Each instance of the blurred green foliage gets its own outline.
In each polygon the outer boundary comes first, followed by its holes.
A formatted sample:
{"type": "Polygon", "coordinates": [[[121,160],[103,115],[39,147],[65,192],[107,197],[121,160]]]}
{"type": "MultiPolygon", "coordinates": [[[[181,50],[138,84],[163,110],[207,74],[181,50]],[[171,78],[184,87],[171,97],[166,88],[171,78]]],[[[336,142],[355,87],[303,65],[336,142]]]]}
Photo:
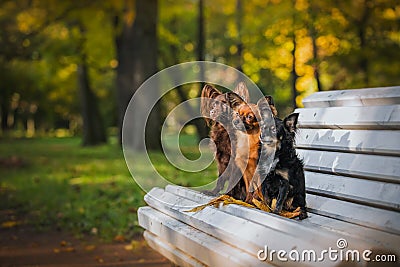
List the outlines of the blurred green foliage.
{"type": "MultiPolygon", "coordinates": [[[[296,84],[298,95],[296,101],[299,106],[303,98],[319,89],[326,90],[399,85],[400,81],[399,69],[400,55],[400,3],[394,0],[321,1],[307,0],[256,0],[242,1],[242,16],[238,18],[237,1],[205,0],[206,60],[221,62],[242,69],[265,93],[273,95],[282,115],[291,111],[291,75],[293,59],[294,39],[296,43],[296,72],[299,77],[296,84]],[[315,74],[318,70],[321,87],[318,89],[315,74]],[[238,54],[239,45],[243,48],[242,55],[238,54]]],[[[121,29],[114,24],[115,17],[122,16],[126,21],[134,23],[135,11],[125,13],[125,5],[131,1],[37,1],[19,0],[15,1],[1,1],[0,6],[0,100],[2,117],[2,124],[22,131],[28,136],[44,134],[56,128],[68,128],[73,135],[80,132],[82,123],[79,108],[76,71],[82,51],[87,54],[91,86],[99,100],[106,127],[116,126],[115,71],[119,64],[116,58],[115,38],[121,29]],[[78,24],[84,25],[86,30],[83,37],[78,28],[78,24]],[[79,45],[82,38],[86,40],[83,46],[79,45]]],[[[160,0],[159,5],[158,38],[158,61],[159,69],[196,59],[197,1],[189,0],[160,0]]],[[[180,101],[175,92],[163,98],[163,115],[180,101]]],[[[198,96],[198,85],[187,85],[185,89],[190,97],[198,96]]]]}

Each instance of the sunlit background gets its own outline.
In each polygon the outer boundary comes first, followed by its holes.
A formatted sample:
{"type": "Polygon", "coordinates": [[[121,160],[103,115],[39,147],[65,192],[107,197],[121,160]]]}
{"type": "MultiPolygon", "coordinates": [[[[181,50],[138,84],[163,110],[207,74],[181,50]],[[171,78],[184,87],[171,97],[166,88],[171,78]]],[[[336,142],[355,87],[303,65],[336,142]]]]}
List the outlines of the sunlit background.
{"type": "MultiPolygon", "coordinates": [[[[200,1],[182,0],[160,0],[152,10],[156,27],[156,65],[158,70],[179,63],[201,59],[224,63],[242,70],[247,75],[265,92],[274,96],[282,114],[290,112],[295,104],[301,106],[301,99],[315,91],[397,85],[400,81],[400,4],[393,0],[320,1],[298,0],[201,1],[204,16],[199,21],[200,1]],[[204,33],[199,37],[199,29],[204,33]]],[[[101,127],[116,134],[118,126],[118,111],[121,104],[117,100],[118,85],[117,75],[134,75],[135,68],[128,74],[124,74],[119,61],[130,57],[130,50],[118,45],[122,38],[128,38],[130,28],[135,26],[136,10],[134,1],[2,1],[0,7],[0,61],[1,129],[3,135],[11,132],[15,135],[31,137],[37,135],[50,134],[58,136],[81,134],[83,125],[81,105],[87,105],[79,92],[86,89],[79,87],[78,67],[84,65],[87,71],[88,88],[91,92],[89,102],[96,102],[92,109],[98,109],[103,123],[101,127]]],[[[184,87],[183,94],[173,93],[163,99],[161,116],[165,117],[169,110],[184,99],[198,96],[200,87],[196,84],[184,87]]],[[[142,41],[133,39],[133,43],[142,41]]]]}
{"type": "MultiPolygon", "coordinates": [[[[149,77],[158,71],[175,64],[197,60],[220,62],[241,70],[253,80],[264,93],[274,97],[279,114],[283,117],[302,105],[302,99],[316,91],[400,85],[400,2],[395,0],[310,1],[306,0],[128,0],[103,1],[2,0],[0,6],[0,229],[8,250],[1,251],[11,251],[31,243],[33,236],[26,233],[40,233],[35,242],[55,237],[49,251],[63,250],[58,239],[60,231],[82,238],[89,236],[104,241],[125,242],[121,250],[136,250],[143,230],[138,226],[137,209],[145,204],[143,200],[144,193],[133,180],[126,166],[119,142],[123,116],[129,100],[137,88],[149,77]]],[[[200,172],[190,173],[177,169],[168,162],[159,143],[161,125],[171,110],[180,103],[200,95],[201,84],[193,83],[176,88],[163,97],[148,121],[146,141],[152,162],[157,171],[171,182],[186,186],[203,185],[218,178],[215,163],[200,172]]],[[[202,119],[192,121],[182,129],[179,141],[184,155],[191,159],[199,158],[198,140],[209,134],[202,119]]],[[[187,110],[176,115],[167,124],[173,128],[200,108],[195,105],[187,105],[187,110]]],[[[95,260],[100,263],[104,255],[99,255],[95,260]]],[[[10,257],[10,266],[15,264],[10,257]]],[[[25,263],[34,264],[29,259],[25,263]]]]}

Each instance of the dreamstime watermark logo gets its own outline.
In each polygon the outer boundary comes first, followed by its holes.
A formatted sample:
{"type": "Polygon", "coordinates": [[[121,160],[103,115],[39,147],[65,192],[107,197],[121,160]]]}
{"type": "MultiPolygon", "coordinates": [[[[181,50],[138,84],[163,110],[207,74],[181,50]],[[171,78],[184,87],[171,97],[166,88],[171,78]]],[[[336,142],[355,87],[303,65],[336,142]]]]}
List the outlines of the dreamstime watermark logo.
{"type": "Polygon", "coordinates": [[[339,238],[336,243],[336,248],[331,247],[318,251],[312,249],[300,250],[294,249],[289,251],[283,250],[276,250],[270,249],[266,246],[257,252],[257,258],[261,261],[270,261],[272,262],[277,260],[283,262],[291,261],[296,262],[323,262],[330,261],[335,262],[339,261],[352,262],[359,262],[363,261],[368,262],[396,262],[397,258],[395,254],[379,254],[373,255],[373,251],[368,249],[362,251],[355,249],[348,249],[348,245],[347,240],[343,238],[339,238]]]}
{"type": "MultiPolygon", "coordinates": [[[[182,85],[193,83],[207,83],[220,86],[233,91],[240,81],[245,83],[250,94],[251,102],[255,103],[263,97],[263,93],[250,78],[236,69],[220,63],[201,61],[195,61],[172,66],[157,73],[145,81],[137,90],[130,101],[125,114],[122,130],[122,143],[124,156],[129,170],[136,183],[147,193],[154,187],[163,187],[173,184],[167,174],[161,172],[152,162],[151,153],[147,151],[146,146],[146,125],[151,122],[152,117],[151,113],[157,110],[157,103],[169,92],[182,85]]],[[[214,154],[209,144],[211,140],[207,138],[200,141],[199,146],[200,156],[194,160],[186,158],[180,147],[179,136],[184,126],[194,119],[203,118],[204,114],[200,113],[201,96],[184,101],[169,111],[162,126],[160,137],[164,155],[168,163],[180,171],[187,172],[189,176],[191,172],[200,172],[210,166],[214,159],[214,154]]],[[[196,187],[195,190],[209,190],[215,182],[196,187]]],[[[266,159],[272,163],[274,154],[266,159]]],[[[233,164],[234,159],[231,157],[229,164],[233,164]]]]}

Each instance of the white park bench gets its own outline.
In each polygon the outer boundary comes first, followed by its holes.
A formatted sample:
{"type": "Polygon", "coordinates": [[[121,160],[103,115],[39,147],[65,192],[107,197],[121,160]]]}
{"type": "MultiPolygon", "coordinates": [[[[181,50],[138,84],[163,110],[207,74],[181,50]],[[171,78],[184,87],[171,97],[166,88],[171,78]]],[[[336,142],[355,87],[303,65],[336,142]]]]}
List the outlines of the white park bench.
{"type": "Polygon", "coordinates": [[[296,109],[299,114],[299,129],[296,141],[297,150],[300,157],[304,159],[307,191],[307,203],[309,218],[301,221],[286,218],[262,211],[233,204],[217,208],[209,207],[197,212],[186,212],[187,208],[207,203],[213,198],[195,191],[177,186],[168,186],[164,189],[155,187],[144,197],[148,206],[140,208],[138,212],[140,226],[145,228],[144,235],[149,245],[179,266],[322,266],[336,266],[346,262],[351,265],[367,266],[363,257],[371,259],[370,264],[379,260],[396,261],[391,263],[398,266],[400,254],[400,87],[378,88],[320,92],[312,95],[303,100],[304,108],[296,109]],[[357,252],[361,260],[357,262],[357,252]],[[330,260],[329,249],[333,254],[330,260]]]}

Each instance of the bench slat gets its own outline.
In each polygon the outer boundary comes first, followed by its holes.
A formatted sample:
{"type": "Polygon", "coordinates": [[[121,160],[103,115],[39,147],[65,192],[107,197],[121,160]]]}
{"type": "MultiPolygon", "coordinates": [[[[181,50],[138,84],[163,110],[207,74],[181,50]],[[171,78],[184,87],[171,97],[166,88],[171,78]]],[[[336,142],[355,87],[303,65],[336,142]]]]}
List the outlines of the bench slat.
{"type": "Polygon", "coordinates": [[[400,129],[400,105],[393,105],[389,106],[346,107],[313,108],[296,109],[295,112],[299,112],[299,128],[338,129],[400,129]]]}
{"type": "MultiPolygon", "coordinates": [[[[295,248],[301,251],[309,249],[314,249],[320,251],[334,245],[339,236],[331,231],[327,231],[319,227],[306,227],[300,222],[281,217],[268,213],[235,205],[230,205],[217,209],[213,207],[206,207],[205,209],[195,213],[184,212],[185,208],[180,208],[180,205],[194,205],[195,202],[164,191],[161,189],[153,189],[150,193],[146,195],[146,202],[151,206],[178,220],[191,225],[191,226],[226,242],[230,244],[240,244],[241,248],[250,254],[252,254],[267,245],[271,249],[281,249],[289,251],[295,248]],[[264,226],[238,216],[238,214],[233,215],[224,211],[224,210],[234,206],[246,210],[252,210],[264,215],[267,219],[264,226]],[[275,217],[281,221],[277,229],[269,225],[269,218],[275,217]],[[296,227],[288,227],[293,223],[296,227]]],[[[350,237],[348,240],[350,249],[356,248],[361,250],[374,248],[375,240],[366,240],[350,237]]],[[[293,265],[293,262],[289,262],[285,264],[293,265]]],[[[328,262],[325,264],[334,264],[328,262]]]]}
{"type": "Polygon", "coordinates": [[[368,106],[387,105],[400,104],[400,86],[394,87],[382,87],[378,88],[358,89],[336,91],[332,91],[318,92],[311,95],[302,100],[305,108],[314,107],[322,107],[345,106],[368,106]]]}
{"type": "MultiPolygon", "coordinates": [[[[270,213],[266,213],[256,209],[250,209],[235,205],[229,205],[218,209],[227,213],[250,220],[265,226],[265,231],[272,230],[279,231],[290,234],[297,235],[293,232],[301,233],[305,236],[312,235],[317,235],[331,244],[335,238],[344,237],[353,242],[359,243],[358,239],[362,238],[364,242],[371,243],[370,247],[379,247],[388,251],[400,253],[400,249],[397,244],[399,239],[397,235],[379,230],[355,224],[347,221],[335,219],[317,214],[309,213],[309,218],[302,221],[288,220],[270,213]],[[328,230],[328,234],[323,230],[328,230]],[[356,237],[356,240],[351,239],[356,237]]],[[[167,191],[198,203],[206,203],[213,198],[192,190],[178,186],[169,186],[165,187],[167,191]]],[[[366,221],[371,219],[368,217],[364,217],[366,221]]]]}
{"type": "Polygon", "coordinates": [[[188,255],[182,251],[178,249],[173,245],[161,239],[147,230],[143,234],[143,235],[147,243],[151,248],[160,253],[176,265],[184,267],[202,267],[206,266],[199,261],[188,255]]]}
{"type": "Polygon", "coordinates": [[[398,156],[400,155],[400,131],[382,130],[360,130],[322,129],[310,129],[302,128],[304,129],[299,129],[296,138],[296,147],[299,148],[323,150],[346,151],[350,151],[356,153],[361,153],[378,154],[398,156]]]}
{"type": "Polygon", "coordinates": [[[144,207],[138,212],[140,225],[144,228],[163,239],[168,243],[174,244],[179,249],[197,259],[202,259],[203,264],[210,266],[223,266],[228,260],[232,266],[258,266],[263,263],[250,255],[215,238],[189,226],[179,221],[149,207],[144,207]]]}
{"type": "Polygon", "coordinates": [[[357,178],[318,173],[305,171],[306,185],[308,192],[316,194],[324,195],[357,203],[393,210],[400,211],[400,205],[399,201],[400,195],[400,184],[396,184],[362,179],[357,178]]]}
{"type": "Polygon", "coordinates": [[[400,157],[382,156],[363,154],[344,153],[327,151],[297,149],[298,156],[304,160],[305,170],[350,176],[359,177],[374,180],[378,180],[396,183],[400,183],[400,157]]]}
{"type": "Polygon", "coordinates": [[[309,194],[307,194],[307,207],[315,213],[334,218],[377,229],[399,235],[400,233],[400,213],[398,212],[380,209],[357,204],[345,201],[309,194]]]}
{"type": "Polygon", "coordinates": [[[348,236],[359,238],[363,238],[365,240],[376,240],[376,247],[389,252],[398,254],[400,250],[398,245],[399,239],[398,235],[396,235],[371,228],[359,225],[329,217],[313,213],[310,213],[308,218],[302,222],[306,225],[317,226],[328,230],[336,233],[340,236],[347,239],[347,235],[348,236]]]}
{"type": "MultiPolygon", "coordinates": [[[[302,232],[297,232],[293,229],[294,234],[275,230],[231,214],[222,211],[212,207],[208,207],[195,213],[184,212],[185,209],[178,208],[176,204],[180,203],[192,205],[196,203],[161,190],[152,191],[147,196],[146,202],[153,208],[161,210],[168,215],[178,220],[191,225],[194,229],[198,229],[223,241],[231,245],[237,244],[248,253],[256,257],[256,253],[266,245],[271,249],[290,251],[294,248],[301,250],[311,249],[322,250],[330,245],[335,244],[337,238],[321,238],[321,234],[325,233],[322,231],[316,231],[311,235],[306,235],[302,232]],[[149,196],[155,193],[159,201],[149,196]]],[[[359,246],[365,249],[368,247],[365,243],[359,241],[349,243],[353,246],[359,246]]],[[[297,262],[279,262],[286,266],[297,266],[297,262]]],[[[308,264],[317,266],[317,262],[311,262],[308,264]]],[[[327,265],[335,265],[331,262],[327,262],[327,265]]],[[[281,218],[283,225],[286,218],[281,218]]]]}

